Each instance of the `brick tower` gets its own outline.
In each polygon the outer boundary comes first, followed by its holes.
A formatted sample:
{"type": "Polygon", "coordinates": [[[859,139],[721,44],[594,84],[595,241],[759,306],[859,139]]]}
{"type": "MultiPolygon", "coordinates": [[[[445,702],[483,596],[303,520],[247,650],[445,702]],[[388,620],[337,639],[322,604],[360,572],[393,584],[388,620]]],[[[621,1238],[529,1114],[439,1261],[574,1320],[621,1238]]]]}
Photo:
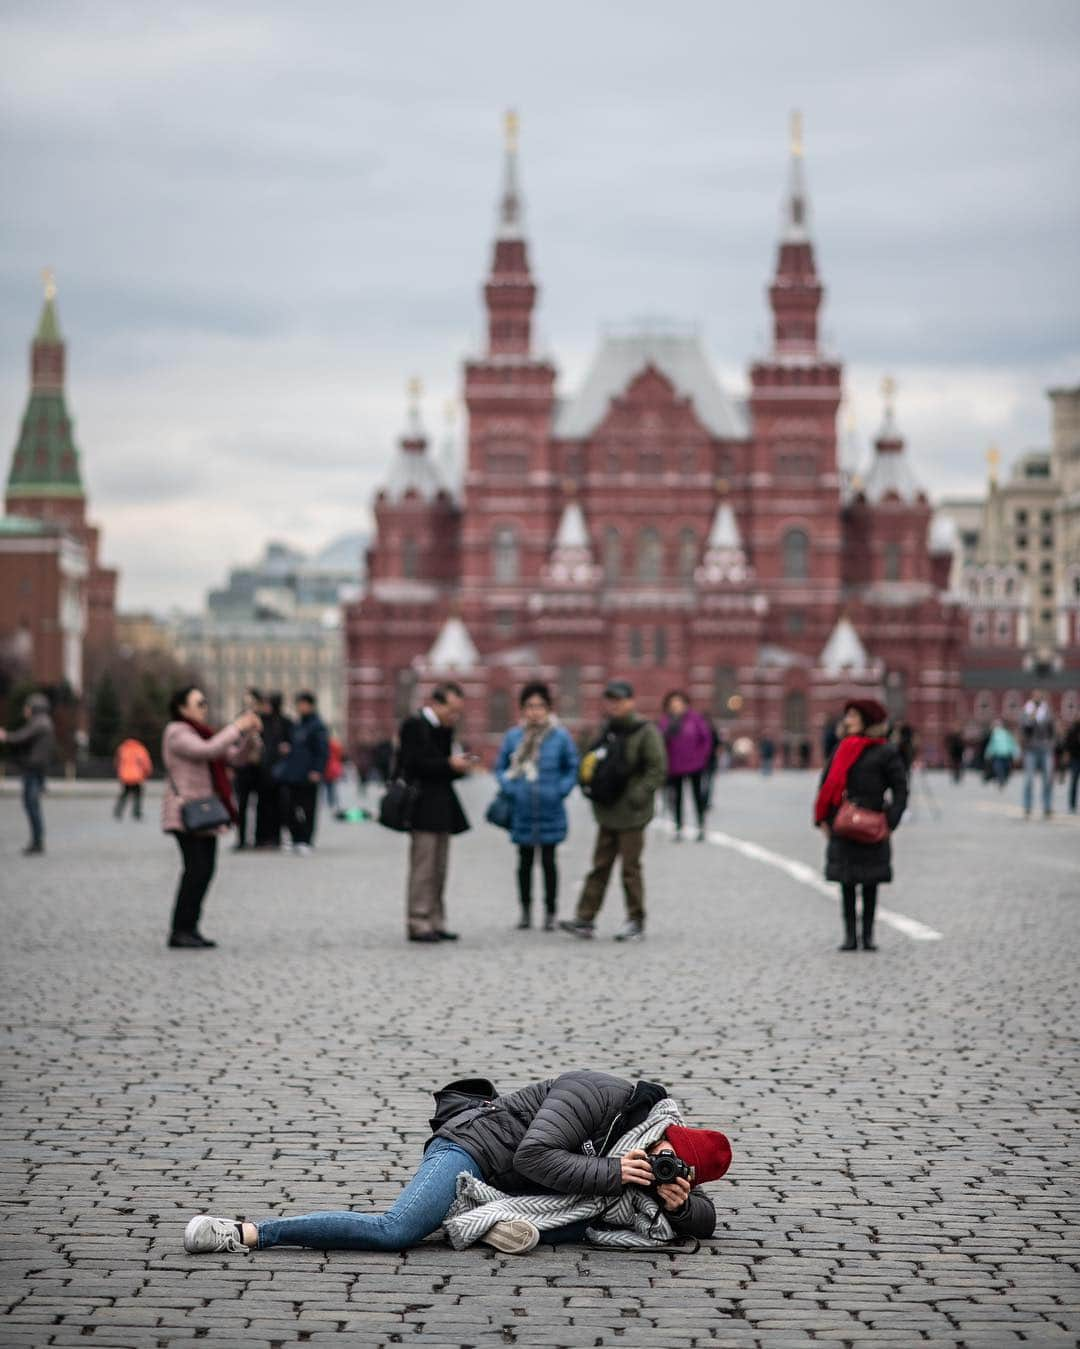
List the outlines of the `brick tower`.
{"type": "Polygon", "coordinates": [[[88,669],[92,672],[97,658],[108,650],[115,638],[115,604],[117,572],[99,564],[99,530],[86,519],[87,500],[80,472],[80,461],[65,400],[65,344],[60,332],[55,302],[56,288],[52,273],[46,272],[44,304],[31,347],[31,388],[7,482],[5,503],[7,514],[59,524],[86,549],[88,566],[87,591],[88,610],[85,643],[88,669]]]}

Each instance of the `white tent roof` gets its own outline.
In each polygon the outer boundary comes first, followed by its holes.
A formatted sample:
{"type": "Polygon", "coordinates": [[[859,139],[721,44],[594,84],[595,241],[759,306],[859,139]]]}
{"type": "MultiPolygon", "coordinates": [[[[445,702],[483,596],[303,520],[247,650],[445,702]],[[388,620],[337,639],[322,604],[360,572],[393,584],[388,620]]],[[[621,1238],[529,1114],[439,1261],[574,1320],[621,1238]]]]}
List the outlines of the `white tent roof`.
{"type": "Polygon", "coordinates": [[[469,671],[475,668],[479,660],[479,654],[462,620],[456,616],[447,619],[426,658],[426,665],[435,671],[469,671]]]}
{"type": "Polygon", "coordinates": [[[561,404],[555,418],[555,435],[562,438],[584,438],[599,424],[607,413],[611,399],[622,392],[650,364],[670,380],[680,394],[692,398],[698,419],[715,435],[727,438],[745,438],[749,433],[744,407],[724,392],[709,362],[699,337],[692,334],[644,333],[630,336],[609,336],[603,342],[583,385],[576,395],[561,404]]]}
{"type": "Polygon", "coordinates": [[[591,547],[583,510],[578,502],[572,500],[564,509],[555,538],[555,549],[587,550],[591,547]]]}
{"type": "Polygon", "coordinates": [[[845,617],[841,617],[835,626],[821,654],[820,667],[830,674],[839,674],[846,670],[866,670],[870,663],[868,655],[852,623],[845,617]]]}
{"type": "Polygon", "coordinates": [[[710,550],[741,550],[742,543],[736,518],[730,504],[726,501],[721,501],[718,505],[706,546],[710,550]]]}

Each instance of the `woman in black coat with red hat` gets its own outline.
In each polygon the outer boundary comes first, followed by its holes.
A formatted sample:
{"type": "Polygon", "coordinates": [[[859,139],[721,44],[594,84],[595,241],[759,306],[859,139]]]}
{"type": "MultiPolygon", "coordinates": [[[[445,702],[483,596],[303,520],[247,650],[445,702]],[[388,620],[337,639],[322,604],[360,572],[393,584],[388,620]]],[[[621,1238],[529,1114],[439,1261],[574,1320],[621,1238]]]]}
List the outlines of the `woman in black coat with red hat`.
{"type": "Polygon", "coordinates": [[[890,836],[900,823],[908,798],[907,771],[899,751],[886,739],[887,708],[872,699],[850,699],[845,707],[843,723],[844,734],[824,770],[815,804],[814,821],[828,836],[825,879],[840,882],[845,939],[839,950],[857,950],[856,901],[859,886],[862,891],[862,949],[876,951],[873,934],[878,885],[892,881],[890,836]],[[833,824],[845,799],[866,811],[883,812],[889,830],[879,842],[860,842],[833,832],[833,824]]]}

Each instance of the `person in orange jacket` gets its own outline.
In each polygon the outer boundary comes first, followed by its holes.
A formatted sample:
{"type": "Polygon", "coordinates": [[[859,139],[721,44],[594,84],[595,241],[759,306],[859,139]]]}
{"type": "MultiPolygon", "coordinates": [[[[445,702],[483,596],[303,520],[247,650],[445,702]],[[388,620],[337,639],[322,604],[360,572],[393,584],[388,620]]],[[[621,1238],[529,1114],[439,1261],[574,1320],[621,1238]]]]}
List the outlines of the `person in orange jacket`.
{"type": "Polygon", "coordinates": [[[121,786],[121,790],[114,809],[114,818],[121,819],[127,799],[132,799],[132,814],[137,821],[142,819],[143,784],[152,772],[152,760],[146,747],[136,738],[128,738],[119,745],[114,757],[114,767],[121,786]]]}

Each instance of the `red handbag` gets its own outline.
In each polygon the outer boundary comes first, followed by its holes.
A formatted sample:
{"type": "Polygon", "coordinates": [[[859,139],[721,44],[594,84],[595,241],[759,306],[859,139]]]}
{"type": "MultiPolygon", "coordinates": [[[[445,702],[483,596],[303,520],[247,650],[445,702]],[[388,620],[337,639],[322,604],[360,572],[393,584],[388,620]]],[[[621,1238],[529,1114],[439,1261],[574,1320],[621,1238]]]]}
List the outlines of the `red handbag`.
{"type": "Polygon", "coordinates": [[[845,796],[830,826],[832,834],[856,843],[867,845],[878,844],[888,839],[891,834],[885,813],[859,806],[845,796]]]}

